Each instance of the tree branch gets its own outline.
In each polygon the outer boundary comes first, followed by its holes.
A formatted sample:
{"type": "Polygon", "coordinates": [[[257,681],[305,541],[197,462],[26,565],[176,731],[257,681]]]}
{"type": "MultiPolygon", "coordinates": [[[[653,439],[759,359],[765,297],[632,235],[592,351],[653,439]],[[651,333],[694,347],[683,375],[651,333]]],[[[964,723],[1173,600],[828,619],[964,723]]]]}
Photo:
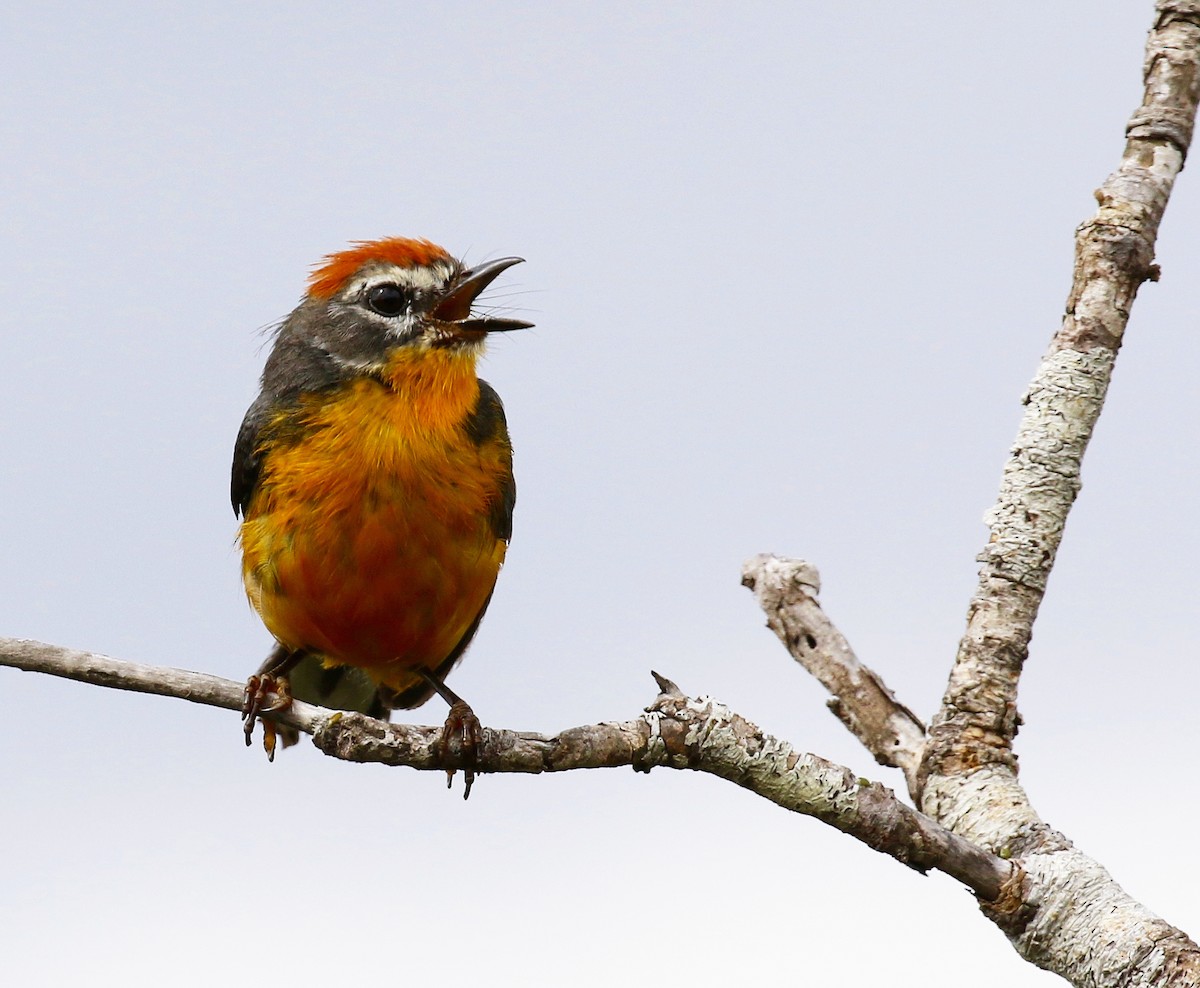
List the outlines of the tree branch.
{"type": "Polygon", "coordinates": [[[878,675],[859,661],[846,639],[824,613],[817,598],[820,591],[820,578],[815,565],[762,553],[743,564],[742,584],[752,590],[767,616],[767,622],[797,662],[812,675],[833,695],[827,706],[882,765],[901,768],[915,799],[917,774],[924,749],[925,727],[912,711],[896,700],[895,696],[878,675]]]}
{"type": "MultiPolygon", "coordinates": [[[[1018,874],[1007,860],[980,849],[900,801],[885,787],[859,778],[847,768],[793,749],[712,699],[687,699],[671,682],[656,676],[662,692],[641,718],[570,729],[551,736],[486,728],[474,767],[478,773],[535,773],[624,766],[647,772],[657,766],[701,771],[735,783],[791,811],[812,816],[920,871],[937,869],[964,883],[995,909],[1012,910],[1020,887],[1018,874]]],[[[25,640],[0,638],[0,665],[60,676],[96,685],[152,693],[230,709],[241,709],[243,685],[205,674],[133,664],[96,654],[25,640]]],[[[441,757],[439,728],[395,724],[296,702],[290,710],[267,715],[313,736],[315,745],[328,755],[351,761],[403,765],[422,770],[444,770],[463,767],[458,755],[441,757]]]]}
{"type": "MultiPolygon", "coordinates": [[[[1012,741],[1017,727],[1016,688],[1036,618],[1069,511],[1080,488],[1080,464],[1102,408],[1134,298],[1141,284],[1160,275],[1153,259],[1159,223],[1190,143],[1200,90],[1200,7],[1195,0],[1158,0],[1156,22],[1147,40],[1144,99],[1127,127],[1127,142],[1120,166],[1096,193],[1099,210],[1077,230],[1074,279],[1062,322],[1024,398],[1025,411],[1004,472],[998,500],[985,519],[991,532],[980,555],[979,583],[968,612],[968,622],[939,712],[931,725],[922,767],[923,807],[939,818],[968,812],[954,797],[955,781],[989,766],[994,781],[1016,778],[1012,741]]],[[[1007,805],[1008,833],[1038,821],[1019,786],[1011,784],[997,798],[976,806],[976,812],[990,813],[989,805],[1007,805]]]]}
{"type": "MultiPolygon", "coordinates": [[[[1103,868],[1039,819],[1017,779],[1012,744],[1017,726],[1016,690],[1032,631],[1069,512],[1080,487],[1080,464],[1101,410],[1135,296],[1143,281],[1159,279],[1153,254],[1160,220],[1191,143],[1200,90],[1200,0],[1158,0],[1156,20],[1147,40],[1143,100],[1126,129],[1127,142],[1120,166],[1096,193],[1099,211],[1077,230],[1074,278],[1062,323],[1024,398],[1025,411],[1005,468],[997,502],[986,517],[990,535],[980,555],[979,581],[942,704],[929,730],[916,779],[905,768],[917,805],[955,832],[1020,863],[1023,891],[1009,899],[1022,904],[1013,911],[984,910],[1002,927],[1021,956],[1080,985],[1200,985],[1200,947],[1128,895],[1103,868]]],[[[808,617],[791,617],[760,596],[772,627],[793,653],[840,701],[846,724],[878,759],[881,735],[869,722],[892,724],[900,712],[888,711],[889,691],[868,700],[843,685],[857,661],[837,672],[841,644],[807,640],[808,617]]],[[[796,563],[778,583],[817,585],[796,563]]]]}

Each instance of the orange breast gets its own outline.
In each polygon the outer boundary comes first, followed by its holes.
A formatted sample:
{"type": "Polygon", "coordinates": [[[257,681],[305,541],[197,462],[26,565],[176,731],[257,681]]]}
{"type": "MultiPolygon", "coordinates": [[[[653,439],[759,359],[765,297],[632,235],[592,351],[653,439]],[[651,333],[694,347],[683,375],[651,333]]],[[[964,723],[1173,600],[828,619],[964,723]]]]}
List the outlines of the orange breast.
{"type": "Polygon", "coordinates": [[[479,393],[472,359],[426,352],[438,364],[393,367],[393,388],[371,378],[358,379],[333,395],[307,397],[289,425],[289,440],[264,449],[261,477],[242,526],[243,576],[249,597],[270,631],[285,645],[319,651],[329,662],[363,667],[378,681],[402,690],[413,683],[412,668],[433,669],[445,660],[478,616],[493,589],[507,546],[494,532],[489,515],[511,470],[507,441],[478,444],[466,433],[465,420],[479,393]]]}

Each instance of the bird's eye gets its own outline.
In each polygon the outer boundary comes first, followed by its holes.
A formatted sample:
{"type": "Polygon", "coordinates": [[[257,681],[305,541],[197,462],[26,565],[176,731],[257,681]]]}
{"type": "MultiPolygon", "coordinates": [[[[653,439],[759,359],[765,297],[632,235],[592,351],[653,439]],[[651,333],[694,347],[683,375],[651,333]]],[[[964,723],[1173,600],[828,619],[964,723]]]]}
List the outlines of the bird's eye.
{"type": "Polygon", "coordinates": [[[401,315],[408,309],[410,302],[409,295],[401,288],[394,284],[387,283],[374,286],[366,293],[366,304],[373,312],[386,317],[395,317],[401,315]]]}

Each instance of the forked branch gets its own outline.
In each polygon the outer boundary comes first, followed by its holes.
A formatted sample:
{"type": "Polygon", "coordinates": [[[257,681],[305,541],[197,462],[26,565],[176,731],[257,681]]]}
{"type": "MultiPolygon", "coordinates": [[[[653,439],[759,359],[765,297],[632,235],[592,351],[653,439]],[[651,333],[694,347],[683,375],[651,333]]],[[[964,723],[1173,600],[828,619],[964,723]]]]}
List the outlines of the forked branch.
{"type": "MultiPolygon", "coordinates": [[[[1128,895],[1103,868],[1040,820],[1018,780],[1012,745],[1018,723],[1017,688],[1032,632],[1068,516],[1080,486],[1081,462],[1102,408],[1134,299],[1142,283],[1159,279],[1155,248],[1159,224],[1191,143],[1200,92],[1200,0],[1157,0],[1155,22],[1146,44],[1143,101],[1128,124],[1122,163],[1095,194],[1100,209],[1077,230],[1074,277],[1063,320],[1024,398],[1024,415],[1005,467],[997,501],[987,515],[988,537],[979,557],[979,580],[944,698],[925,739],[915,779],[909,764],[897,757],[920,808],[973,843],[1012,855],[1025,872],[1024,909],[1010,915],[991,913],[1023,957],[1080,985],[1200,985],[1200,947],[1128,895]]],[[[840,643],[798,638],[774,600],[759,594],[769,622],[795,655],[833,694],[846,724],[874,754],[905,712],[883,687],[871,692],[845,687],[849,670],[840,643]]],[[[803,582],[797,574],[806,564],[793,564],[793,574],[780,584],[803,582]]]]}

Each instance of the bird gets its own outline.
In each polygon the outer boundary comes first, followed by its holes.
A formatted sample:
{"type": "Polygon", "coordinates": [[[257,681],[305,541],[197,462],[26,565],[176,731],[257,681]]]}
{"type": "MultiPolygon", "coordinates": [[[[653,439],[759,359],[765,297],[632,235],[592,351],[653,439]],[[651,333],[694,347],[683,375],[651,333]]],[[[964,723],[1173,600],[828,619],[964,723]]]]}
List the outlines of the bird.
{"type": "Polygon", "coordinates": [[[470,706],[444,684],[470,643],[490,602],[511,536],[516,492],[509,435],[502,400],[475,370],[489,334],[531,328],[531,322],[474,311],[478,297],[499,275],[524,259],[511,256],[469,267],[429,240],[392,237],[358,242],[325,257],[312,271],[301,303],[280,323],[261,376],[259,393],[245,414],[234,446],[231,485],[245,592],[277,644],[246,685],[243,714],[246,743],[261,720],[268,757],[274,759],[277,728],[261,714],[289,706],[293,697],[383,716],[395,708],[413,709],[437,693],[451,706],[439,741],[444,756],[453,738],[460,741],[467,797],[482,729],[470,706]]]}

